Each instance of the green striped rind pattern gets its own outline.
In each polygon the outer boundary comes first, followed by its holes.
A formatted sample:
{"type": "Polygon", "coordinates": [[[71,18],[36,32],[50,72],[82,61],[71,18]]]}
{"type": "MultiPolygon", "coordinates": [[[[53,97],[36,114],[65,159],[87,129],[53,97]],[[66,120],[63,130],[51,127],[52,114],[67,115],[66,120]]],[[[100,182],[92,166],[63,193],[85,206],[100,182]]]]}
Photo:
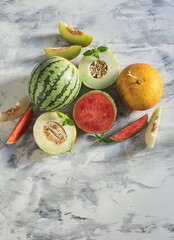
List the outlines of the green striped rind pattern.
{"type": "Polygon", "coordinates": [[[79,76],[78,69],[71,63],[67,60],[62,57],[51,57],[46,59],[36,66],[33,70],[30,76],[28,89],[29,91],[29,95],[32,101],[37,105],[40,110],[53,111],[62,109],[67,106],[75,99],[79,92],[81,87],[81,81],[79,76]]]}

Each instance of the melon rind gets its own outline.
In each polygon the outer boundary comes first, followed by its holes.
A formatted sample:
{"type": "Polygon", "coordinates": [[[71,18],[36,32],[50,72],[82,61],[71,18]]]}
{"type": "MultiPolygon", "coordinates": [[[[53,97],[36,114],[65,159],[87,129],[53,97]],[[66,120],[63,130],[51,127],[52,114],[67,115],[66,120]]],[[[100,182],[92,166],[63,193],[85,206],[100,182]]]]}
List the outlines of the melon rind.
{"type": "Polygon", "coordinates": [[[145,136],[145,141],[147,146],[152,149],[153,147],[154,149],[154,147],[156,140],[157,133],[160,121],[161,116],[161,112],[162,108],[160,107],[158,107],[153,113],[148,123],[148,125],[146,129],[145,136]],[[153,125],[156,121],[157,125],[156,126],[156,130],[153,134],[151,131],[153,127],[153,125]],[[158,118],[158,121],[155,120],[155,118],[158,118]]]}
{"type": "Polygon", "coordinates": [[[59,23],[59,31],[61,35],[66,41],[72,45],[79,45],[83,47],[85,47],[91,44],[92,40],[93,40],[92,36],[89,35],[81,31],[80,30],[81,34],[80,35],[75,33],[79,31],[77,29],[77,31],[73,29],[71,30],[74,31],[74,34],[71,34],[67,29],[69,26],[65,23],[61,21],[59,23]]]}
{"type": "Polygon", "coordinates": [[[108,66],[108,70],[106,75],[105,75],[100,78],[93,78],[89,70],[89,66],[90,66],[92,62],[96,60],[96,58],[92,56],[83,56],[79,64],[78,70],[79,68],[79,74],[82,81],[86,86],[92,89],[104,89],[112,85],[117,79],[119,74],[120,68],[120,66],[117,58],[114,53],[108,50],[104,52],[100,52],[98,51],[100,57],[100,61],[105,61],[108,66]]]}
{"type": "Polygon", "coordinates": [[[103,133],[109,130],[113,125],[116,120],[117,112],[117,108],[115,103],[113,99],[110,95],[105,92],[98,90],[93,90],[84,94],[78,99],[74,105],[73,112],[73,117],[76,124],[80,129],[86,132],[91,133],[98,134],[103,133]],[[103,131],[96,132],[90,131],[88,131],[82,128],[82,126],[80,126],[77,122],[76,118],[75,117],[75,111],[76,105],[78,102],[79,101],[85,96],[91,93],[99,93],[103,94],[109,99],[112,104],[114,110],[114,114],[115,116],[113,122],[110,126],[110,127],[106,129],[103,131]]]}
{"type": "Polygon", "coordinates": [[[73,46],[66,47],[54,48],[44,48],[45,52],[48,57],[56,56],[60,56],[66,58],[67,60],[71,60],[75,58],[80,54],[82,46],[77,45],[73,45],[73,46]]]}
{"type": "Polygon", "coordinates": [[[59,113],[64,117],[60,118],[58,117],[56,112],[47,112],[40,115],[35,122],[34,126],[33,127],[33,134],[35,141],[39,148],[48,153],[53,154],[58,154],[68,152],[70,152],[76,139],[77,132],[76,129],[75,125],[73,126],[71,126],[67,124],[64,126],[63,127],[67,134],[67,138],[66,142],[62,143],[59,145],[55,144],[55,143],[50,141],[47,139],[46,138],[43,132],[43,126],[45,122],[50,121],[55,121],[59,123],[61,125],[67,117],[67,115],[62,113],[63,112],[59,113]]]}
{"type": "Polygon", "coordinates": [[[21,116],[25,111],[28,107],[30,102],[30,100],[28,96],[26,96],[17,101],[16,105],[10,109],[5,112],[0,112],[0,122],[5,122],[13,120],[21,116]],[[14,108],[14,112],[13,110],[14,108]]]}

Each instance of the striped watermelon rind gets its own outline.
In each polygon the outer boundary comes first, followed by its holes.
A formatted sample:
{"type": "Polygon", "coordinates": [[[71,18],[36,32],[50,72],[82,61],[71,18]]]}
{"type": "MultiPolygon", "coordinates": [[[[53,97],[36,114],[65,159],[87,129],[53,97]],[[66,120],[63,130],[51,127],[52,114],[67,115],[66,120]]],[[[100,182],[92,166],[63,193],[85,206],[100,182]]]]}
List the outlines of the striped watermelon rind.
{"type": "Polygon", "coordinates": [[[37,65],[35,67],[31,73],[29,80],[28,91],[29,91],[29,95],[33,103],[35,103],[40,110],[47,111],[54,111],[62,109],[69,105],[77,96],[80,90],[81,86],[81,81],[79,75],[78,70],[71,62],[64,58],[59,56],[55,56],[47,58],[37,65]]]}

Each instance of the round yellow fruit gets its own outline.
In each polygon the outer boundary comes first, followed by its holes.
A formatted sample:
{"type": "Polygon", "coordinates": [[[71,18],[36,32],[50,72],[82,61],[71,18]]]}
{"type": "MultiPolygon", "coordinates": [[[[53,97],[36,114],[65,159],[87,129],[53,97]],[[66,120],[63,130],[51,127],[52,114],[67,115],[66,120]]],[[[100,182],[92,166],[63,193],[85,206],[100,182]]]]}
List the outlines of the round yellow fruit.
{"type": "Polygon", "coordinates": [[[122,103],[126,106],[134,110],[146,110],[151,108],[157,104],[160,99],[162,95],[163,87],[163,82],[161,77],[159,73],[155,68],[150,65],[142,63],[136,63],[128,66],[124,69],[123,69],[118,78],[116,84],[116,89],[119,97],[122,103]]]}

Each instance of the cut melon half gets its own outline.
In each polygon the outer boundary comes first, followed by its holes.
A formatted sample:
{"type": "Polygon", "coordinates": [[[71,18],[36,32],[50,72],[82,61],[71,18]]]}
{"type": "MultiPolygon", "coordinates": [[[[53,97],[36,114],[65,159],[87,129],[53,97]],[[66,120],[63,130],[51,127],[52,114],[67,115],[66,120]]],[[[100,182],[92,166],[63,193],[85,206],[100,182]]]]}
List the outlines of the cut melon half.
{"type": "Polygon", "coordinates": [[[65,23],[61,21],[59,23],[59,31],[61,35],[66,41],[72,45],[79,45],[83,47],[85,47],[91,44],[93,37],[85,33],[80,30],[76,30],[70,27],[65,23]]]}
{"type": "Polygon", "coordinates": [[[108,50],[104,52],[97,51],[99,55],[99,59],[98,60],[93,56],[83,56],[79,64],[79,74],[82,81],[87,87],[94,89],[103,89],[108,87],[112,85],[116,80],[119,74],[120,68],[119,63],[115,55],[115,54],[108,50]]]}
{"type": "Polygon", "coordinates": [[[94,133],[96,134],[105,132],[110,129],[113,125],[116,119],[117,111],[117,109],[113,99],[112,99],[110,95],[104,92],[98,90],[94,90],[87,93],[80,97],[77,101],[74,106],[73,113],[74,120],[79,128],[85,131],[85,132],[94,133]]]}
{"type": "Polygon", "coordinates": [[[68,118],[66,114],[60,113],[58,114],[62,117],[58,117],[57,113],[55,112],[48,112],[41,114],[37,119],[34,125],[33,130],[33,134],[36,144],[44,151],[51,154],[58,154],[68,152],[70,152],[75,141],[76,137],[76,127],[68,124],[64,125],[66,119],[68,118]]]}
{"type": "Polygon", "coordinates": [[[155,143],[158,129],[161,115],[161,107],[158,107],[153,113],[149,121],[146,131],[145,135],[145,139],[146,145],[150,148],[154,148],[155,143]]]}
{"type": "Polygon", "coordinates": [[[45,52],[48,57],[56,56],[60,56],[65,58],[69,60],[71,60],[75,58],[80,54],[81,50],[82,47],[78,45],[75,45],[66,47],[54,48],[44,48],[45,52]]]}
{"type": "Polygon", "coordinates": [[[23,114],[28,107],[30,102],[30,100],[28,96],[23,97],[22,99],[18,100],[15,106],[9,109],[5,112],[0,112],[0,122],[4,122],[13,120],[17,118],[23,114]]]}

